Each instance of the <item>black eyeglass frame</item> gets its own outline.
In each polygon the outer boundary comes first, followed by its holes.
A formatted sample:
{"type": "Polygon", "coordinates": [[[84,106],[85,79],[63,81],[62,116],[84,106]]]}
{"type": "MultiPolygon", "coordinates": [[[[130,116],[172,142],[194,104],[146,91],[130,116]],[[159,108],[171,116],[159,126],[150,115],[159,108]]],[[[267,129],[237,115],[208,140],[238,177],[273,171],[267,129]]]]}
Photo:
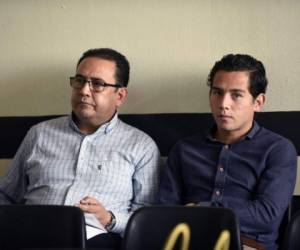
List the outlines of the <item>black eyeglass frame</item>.
{"type": "Polygon", "coordinates": [[[114,84],[107,83],[101,79],[99,79],[93,78],[89,80],[83,77],[79,76],[73,76],[69,78],[70,80],[70,86],[75,89],[79,89],[83,87],[86,83],[88,83],[90,88],[94,91],[97,91],[97,89],[95,89],[95,84],[94,86],[93,81],[98,81],[98,87],[103,87],[103,90],[100,90],[100,92],[104,90],[105,87],[109,87],[120,88],[124,87],[123,85],[118,83],[114,84]],[[76,80],[76,78],[80,78],[85,81],[79,86],[75,87],[74,87],[72,83],[72,82],[76,80]]]}

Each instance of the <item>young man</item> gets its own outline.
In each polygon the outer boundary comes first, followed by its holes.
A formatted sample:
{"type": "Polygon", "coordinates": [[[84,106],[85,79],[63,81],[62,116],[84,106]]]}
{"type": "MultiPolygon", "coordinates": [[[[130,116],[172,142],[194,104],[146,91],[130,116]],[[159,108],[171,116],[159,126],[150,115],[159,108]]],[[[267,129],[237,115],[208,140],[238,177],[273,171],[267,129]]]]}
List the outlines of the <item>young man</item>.
{"type": "Polygon", "coordinates": [[[44,204],[75,205],[85,211],[88,237],[87,246],[96,248],[107,247],[119,247],[121,236],[131,213],[141,206],[152,203],[156,197],[158,178],[158,169],[159,151],[153,140],[143,132],[124,123],[118,119],[117,109],[123,104],[127,95],[127,86],[129,79],[129,64],[125,56],[112,49],[92,49],[84,53],[78,62],[75,76],[70,78],[70,84],[72,88],[72,95],[71,99],[72,109],[72,115],[44,122],[31,128],[21,145],[6,176],[0,181],[0,203],[21,203],[24,199],[26,204],[44,204]]]}
{"type": "Polygon", "coordinates": [[[278,229],[294,190],[296,176],[297,156],[295,149],[291,142],[281,136],[270,131],[260,126],[254,120],[255,113],[261,111],[264,105],[267,80],[263,63],[248,55],[230,54],[225,56],[215,64],[210,73],[208,78],[210,106],[215,123],[209,133],[204,135],[200,134],[184,139],[176,144],[169,155],[168,162],[161,183],[159,194],[160,202],[164,204],[191,204],[207,205],[230,208],[234,210],[239,219],[241,228],[241,234],[262,244],[268,249],[277,249],[275,242],[278,235],[278,229]]]}

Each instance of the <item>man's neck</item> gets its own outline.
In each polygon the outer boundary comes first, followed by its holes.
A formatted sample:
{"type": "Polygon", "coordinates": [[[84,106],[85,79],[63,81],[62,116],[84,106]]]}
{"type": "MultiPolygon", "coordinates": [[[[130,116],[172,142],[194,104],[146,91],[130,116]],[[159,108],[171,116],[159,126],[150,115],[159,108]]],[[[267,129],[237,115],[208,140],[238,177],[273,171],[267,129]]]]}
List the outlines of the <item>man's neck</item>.
{"type": "Polygon", "coordinates": [[[226,131],[217,129],[217,130],[214,135],[215,138],[219,141],[223,143],[228,145],[232,144],[241,139],[245,137],[245,136],[249,131],[249,130],[245,132],[233,131],[226,131]]]}
{"type": "Polygon", "coordinates": [[[73,121],[74,121],[78,128],[83,134],[87,135],[92,134],[97,131],[99,127],[103,125],[106,122],[98,123],[100,124],[89,122],[91,121],[85,120],[79,120],[75,114],[73,112],[72,118],[73,116],[73,121]]]}
{"type": "Polygon", "coordinates": [[[97,131],[97,129],[102,125],[97,126],[93,126],[93,125],[80,122],[80,123],[77,124],[78,127],[81,132],[86,135],[92,134],[97,131]]]}

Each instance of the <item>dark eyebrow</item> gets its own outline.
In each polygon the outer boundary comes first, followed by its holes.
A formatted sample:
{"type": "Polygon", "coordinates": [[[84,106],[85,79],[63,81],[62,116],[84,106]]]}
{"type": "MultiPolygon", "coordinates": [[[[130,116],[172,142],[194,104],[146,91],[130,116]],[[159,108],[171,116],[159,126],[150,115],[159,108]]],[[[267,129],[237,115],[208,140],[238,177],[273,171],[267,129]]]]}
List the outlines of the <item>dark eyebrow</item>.
{"type": "MultiPolygon", "coordinates": [[[[103,79],[99,78],[92,77],[89,79],[95,80],[99,80],[105,82],[103,79]]],[[[76,74],[75,77],[78,77],[87,78],[87,77],[81,74],[76,74]]]]}
{"type": "Polygon", "coordinates": [[[215,94],[216,92],[223,95],[224,91],[222,88],[212,86],[210,90],[210,93],[214,92],[215,94]]]}
{"type": "Polygon", "coordinates": [[[92,80],[97,80],[105,82],[102,78],[99,78],[91,77],[92,80]]]}
{"type": "Polygon", "coordinates": [[[228,91],[233,92],[238,92],[245,93],[246,91],[245,90],[237,89],[231,89],[228,91]]]}
{"type": "MultiPolygon", "coordinates": [[[[247,91],[240,89],[230,89],[229,92],[240,92],[244,93],[247,91]]],[[[218,87],[212,86],[211,90],[212,88],[212,90],[225,91],[223,89],[218,87]]]]}
{"type": "Polygon", "coordinates": [[[76,74],[75,77],[81,77],[85,78],[86,77],[80,74],[76,74]]]}
{"type": "Polygon", "coordinates": [[[220,88],[212,86],[211,89],[216,90],[223,90],[220,88]]]}

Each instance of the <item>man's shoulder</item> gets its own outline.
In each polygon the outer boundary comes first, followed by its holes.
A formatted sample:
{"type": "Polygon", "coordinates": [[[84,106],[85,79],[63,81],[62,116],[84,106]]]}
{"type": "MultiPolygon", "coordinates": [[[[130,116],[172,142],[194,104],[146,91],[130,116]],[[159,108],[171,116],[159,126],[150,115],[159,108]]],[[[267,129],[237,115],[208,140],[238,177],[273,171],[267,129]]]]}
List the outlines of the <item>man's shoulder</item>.
{"type": "Polygon", "coordinates": [[[257,140],[258,140],[267,144],[271,147],[276,146],[284,148],[287,150],[290,149],[294,151],[296,151],[294,145],[291,140],[287,138],[282,135],[275,132],[264,127],[260,127],[260,128],[256,135],[257,140]]]}
{"type": "Polygon", "coordinates": [[[276,142],[283,141],[281,142],[286,143],[290,144],[292,142],[289,139],[283,136],[282,135],[275,132],[264,127],[260,127],[259,132],[258,130],[257,136],[261,139],[267,140],[271,142],[276,142]]]}
{"type": "Polygon", "coordinates": [[[117,129],[118,129],[117,133],[117,137],[119,138],[122,143],[122,145],[126,145],[126,148],[129,149],[129,148],[133,151],[137,150],[138,151],[147,151],[147,152],[151,151],[158,155],[159,153],[159,149],[156,142],[155,142],[154,138],[153,138],[145,132],[133,126],[126,123],[119,119],[117,129]]]}
{"type": "Polygon", "coordinates": [[[68,125],[69,123],[69,117],[67,116],[59,116],[61,117],[54,118],[40,122],[36,124],[31,127],[31,130],[38,130],[48,128],[50,129],[51,128],[59,127],[68,125]]]}
{"type": "Polygon", "coordinates": [[[181,148],[182,149],[189,148],[193,148],[197,147],[199,150],[203,145],[204,147],[207,142],[208,133],[204,132],[198,132],[198,133],[186,136],[178,140],[175,144],[173,148],[173,149],[177,149],[181,148]]]}
{"type": "Polygon", "coordinates": [[[127,123],[126,123],[120,119],[119,118],[118,124],[119,122],[118,127],[119,131],[117,131],[121,133],[125,136],[126,135],[132,139],[141,140],[152,141],[154,142],[153,138],[150,135],[143,131],[127,123]]]}

